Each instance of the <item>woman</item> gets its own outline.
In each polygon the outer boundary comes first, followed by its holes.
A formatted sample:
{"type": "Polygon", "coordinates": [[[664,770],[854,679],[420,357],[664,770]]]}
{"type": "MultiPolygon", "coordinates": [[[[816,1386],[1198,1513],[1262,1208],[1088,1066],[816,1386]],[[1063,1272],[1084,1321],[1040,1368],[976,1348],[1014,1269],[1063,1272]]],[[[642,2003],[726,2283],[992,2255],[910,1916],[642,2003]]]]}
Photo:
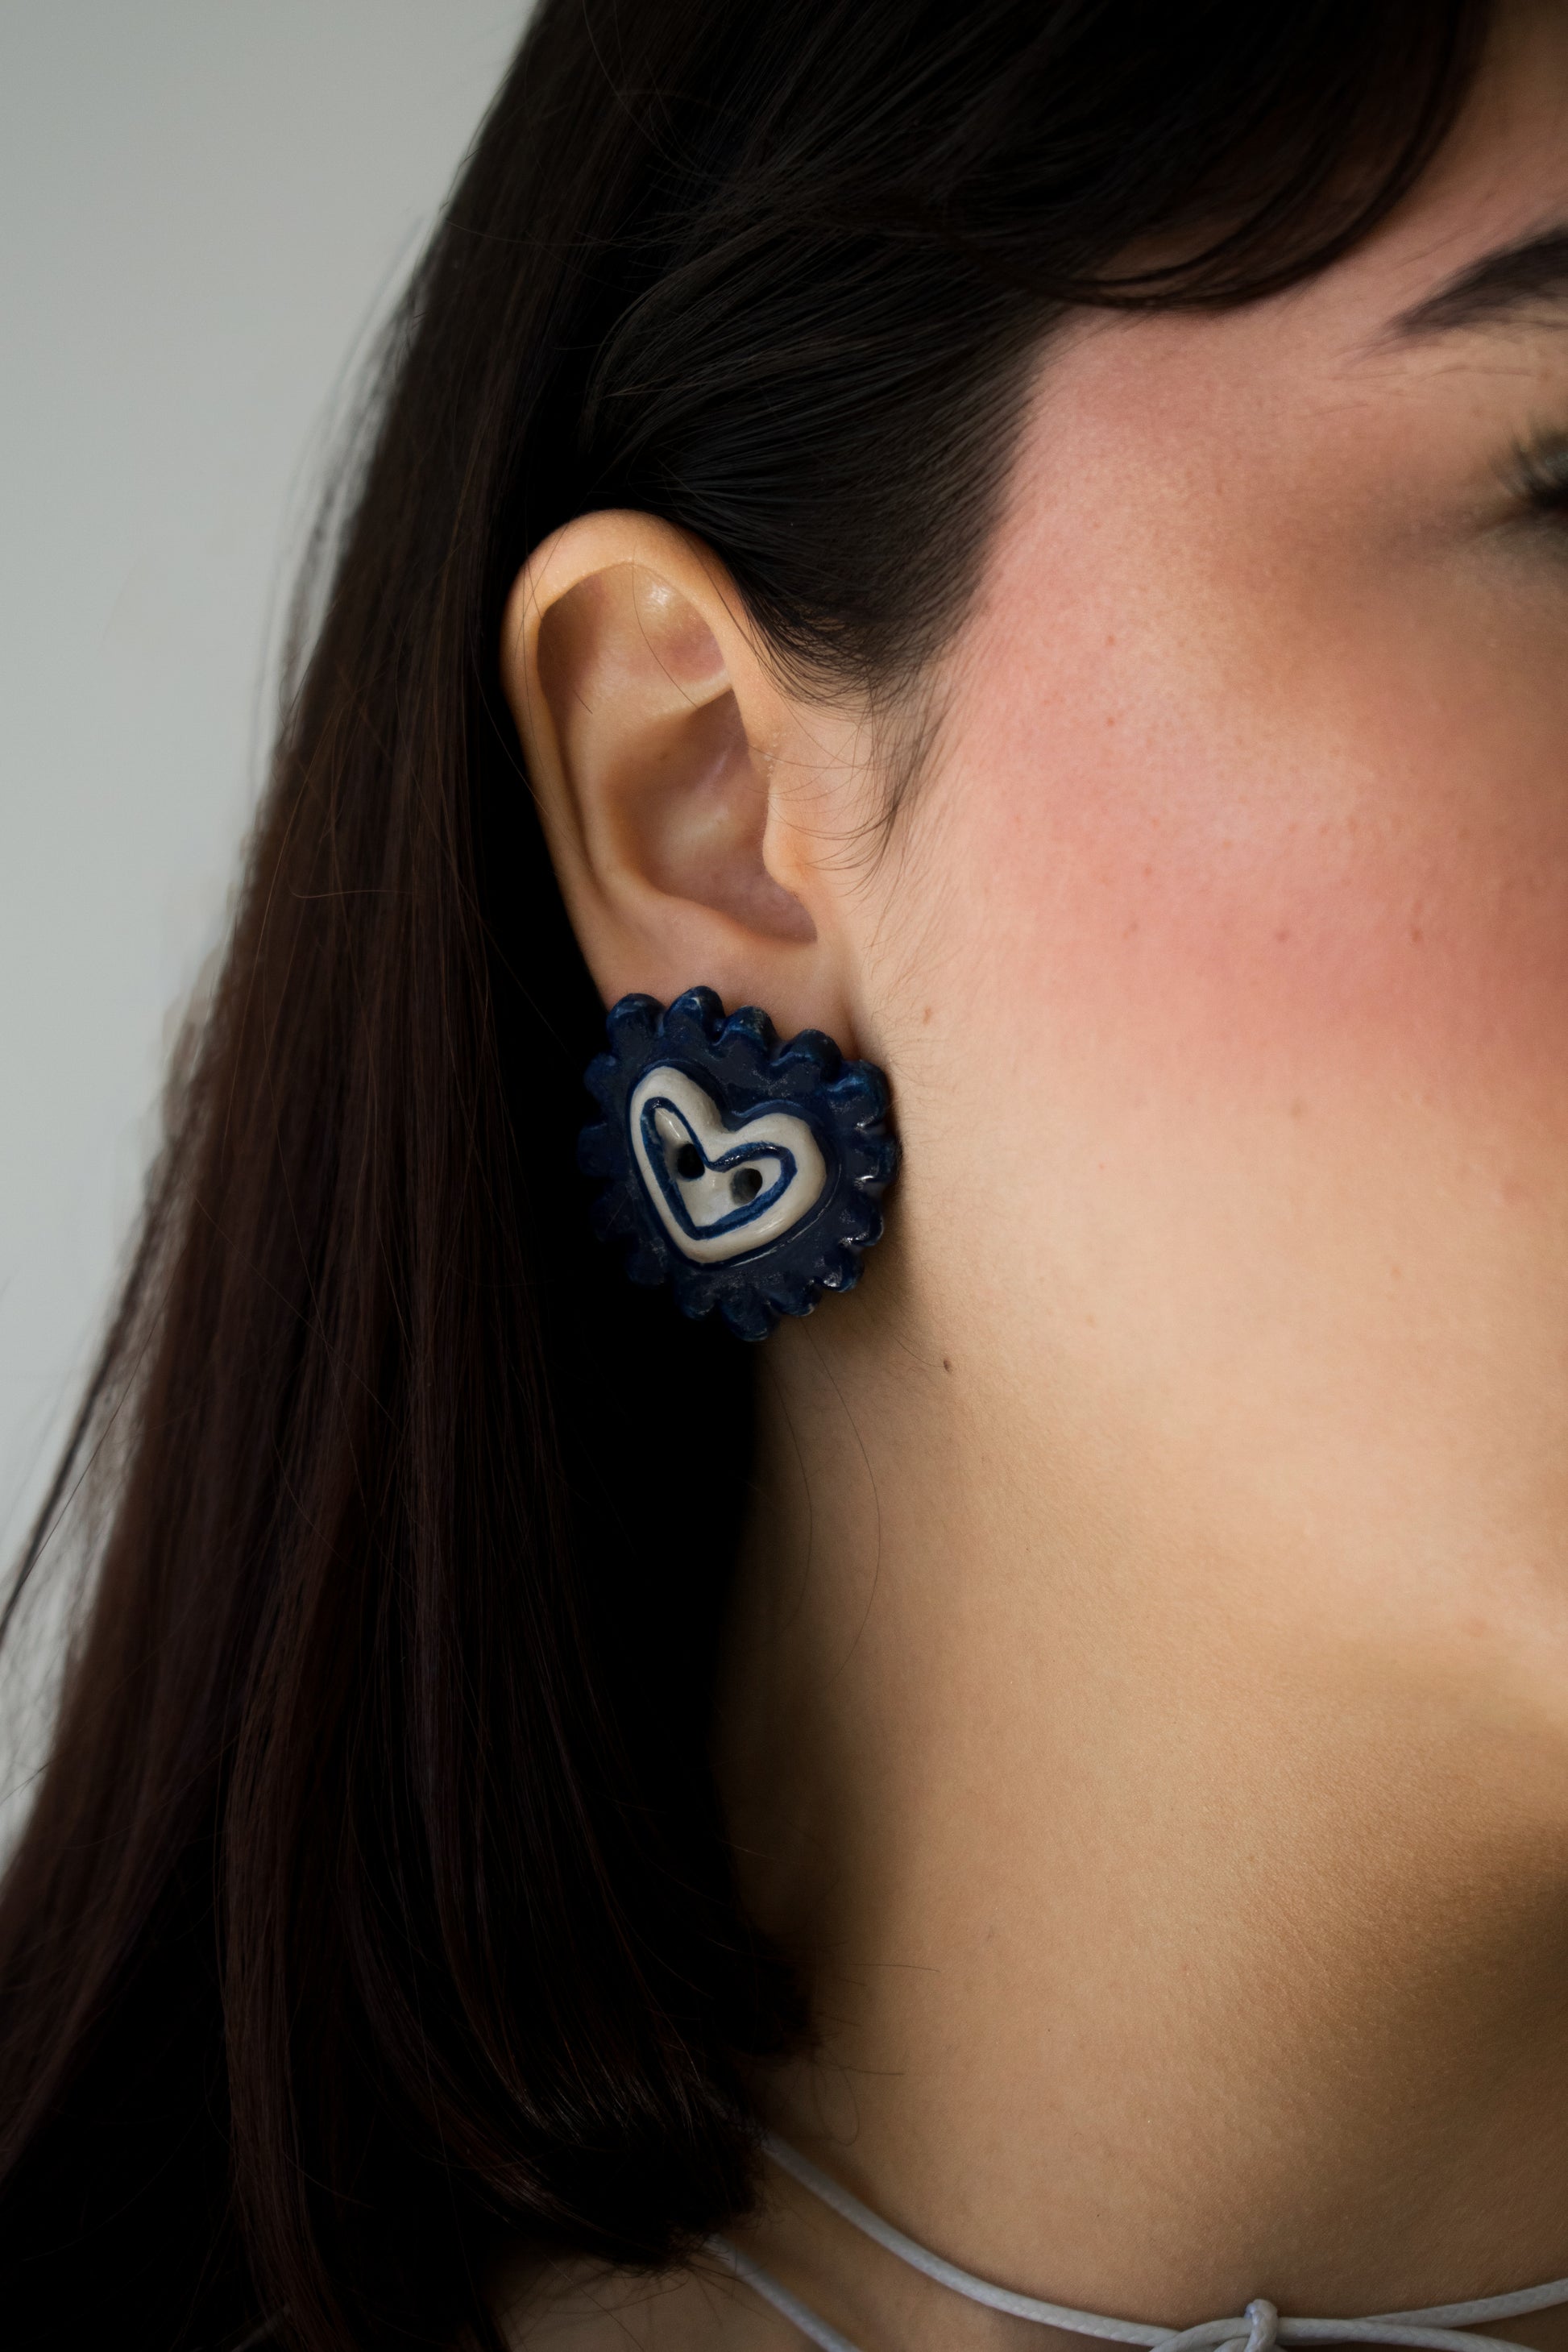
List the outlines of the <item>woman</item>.
{"type": "MultiPolygon", "coordinates": [[[[916,2240],[1019,2294],[1146,2325],[1401,2310],[1536,2287],[1568,2273],[1568,732],[1567,16],[1546,0],[1218,5],[544,0],[388,343],[359,467],[339,492],[225,978],[184,1060],[146,1236],[34,1558],[91,1465],[103,1528],[50,1763],[4,1892],[4,2275],[49,2345],[417,2345],[1028,2347],[1082,2342],[914,2269],[823,2203],[800,2159],[916,2240]],[[860,1286],[752,1346],[626,1278],[573,1160],[605,1006],[701,985],[885,1072],[903,1164],[860,1286]]],[[[1560,2304],[1507,2326],[1542,2352],[1568,2341],[1560,2304]]]]}

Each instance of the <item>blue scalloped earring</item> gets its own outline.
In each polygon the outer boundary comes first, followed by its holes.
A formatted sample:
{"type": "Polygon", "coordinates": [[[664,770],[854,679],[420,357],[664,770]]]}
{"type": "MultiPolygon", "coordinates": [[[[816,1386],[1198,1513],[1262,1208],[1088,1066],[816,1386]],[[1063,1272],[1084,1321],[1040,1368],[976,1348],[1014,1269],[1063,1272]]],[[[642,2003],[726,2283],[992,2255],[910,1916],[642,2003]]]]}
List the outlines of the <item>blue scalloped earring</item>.
{"type": "Polygon", "coordinates": [[[698,1318],[717,1308],[732,1331],[748,1339],[764,1339],[781,1314],[806,1315],[826,1292],[847,1290],[858,1280],[862,1255],[882,1234],[881,1195],[896,1172],[900,1148],[886,1126],[889,1099],[885,1076],[870,1062],[844,1060],[830,1037],[808,1029],[782,1045],[765,1013],[747,1006],[726,1017],[715,992],[698,986],[664,1010],[648,995],[626,995],[607,1015],[610,1049],[589,1065],[584,1083],[605,1116],[582,1131],[577,1157],[584,1173],[604,1181],[593,1213],[600,1238],[629,1244],[627,1273],[640,1284],[670,1282],[682,1311],[698,1318]]]}

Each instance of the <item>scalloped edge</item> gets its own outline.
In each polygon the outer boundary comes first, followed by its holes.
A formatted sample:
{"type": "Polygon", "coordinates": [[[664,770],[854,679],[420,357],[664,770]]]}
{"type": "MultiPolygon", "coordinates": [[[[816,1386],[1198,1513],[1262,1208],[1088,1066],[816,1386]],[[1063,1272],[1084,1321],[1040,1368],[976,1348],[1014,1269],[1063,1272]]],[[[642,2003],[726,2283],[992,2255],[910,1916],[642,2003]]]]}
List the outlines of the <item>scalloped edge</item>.
{"type": "Polygon", "coordinates": [[[859,1278],[863,1256],[884,1232],[881,1197],[897,1174],[900,1147],[887,1125],[889,1104],[886,1075],[869,1061],[847,1060],[826,1034],[808,1028],[782,1043],[763,1009],[746,1004],[727,1016],[714,990],[698,985],[662,1007],[646,993],[626,994],[605,1015],[609,1048],[590,1062],[584,1083],[605,1117],[581,1129],[577,1165],[601,1186],[591,1213],[599,1238],[626,1247],[628,1277],[643,1286],[668,1281],[682,1312],[696,1319],[717,1311],[736,1337],[764,1339],[783,1316],[807,1316],[826,1295],[851,1290],[859,1278]],[[626,1104],[638,1077],[657,1059],[684,1060],[727,1113],[776,1100],[807,1116],[831,1152],[832,1178],[817,1204],[793,1232],[753,1255],[700,1266],[675,1249],[658,1221],[634,1163],[626,1128],[626,1104]]]}

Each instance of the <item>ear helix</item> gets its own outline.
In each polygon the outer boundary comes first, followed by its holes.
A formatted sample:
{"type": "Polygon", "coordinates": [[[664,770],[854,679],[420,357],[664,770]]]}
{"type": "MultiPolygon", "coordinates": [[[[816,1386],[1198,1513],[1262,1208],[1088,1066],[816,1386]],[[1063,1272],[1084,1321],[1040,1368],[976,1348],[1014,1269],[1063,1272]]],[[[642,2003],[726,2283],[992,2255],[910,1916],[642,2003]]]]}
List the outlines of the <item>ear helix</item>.
{"type": "Polygon", "coordinates": [[[883,1232],[880,1197],[897,1171],[900,1148],[886,1126],[889,1095],[883,1072],[866,1061],[845,1061],[831,1038],[808,1029],[782,1045],[765,1013],[752,1006],[726,1016],[713,990],[698,986],[664,1009],[650,996],[627,995],[607,1015],[610,1049],[590,1064],[584,1082],[605,1116],[579,1137],[579,1165],[602,1184],[593,1210],[599,1237],[626,1245],[628,1276],[643,1285],[669,1281],[682,1311],[694,1318],[717,1310],[738,1337],[761,1340],[782,1315],[808,1315],[825,1293],[855,1286],[864,1254],[883,1232]]]}

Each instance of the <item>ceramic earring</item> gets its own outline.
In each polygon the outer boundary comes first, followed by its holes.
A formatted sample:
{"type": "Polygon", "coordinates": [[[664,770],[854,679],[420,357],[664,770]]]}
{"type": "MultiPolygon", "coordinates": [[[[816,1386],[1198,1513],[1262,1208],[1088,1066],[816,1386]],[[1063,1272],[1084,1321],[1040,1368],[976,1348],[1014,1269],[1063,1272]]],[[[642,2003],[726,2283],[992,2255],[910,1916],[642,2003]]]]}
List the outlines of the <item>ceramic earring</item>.
{"type": "Polygon", "coordinates": [[[648,995],[627,995],[607,1015],[610,1049],[590,1064],[584,1081],[605,1118],[582,1130],[578,1156],[584,1173],[604,1181],[593,1211],[599,1237],[628,1244],[627,1273],[642,1285],[669,1281],[683,1312],[700,1318],[717,1308],[732,1331],[750,1340],[765,1338],[781,1314],[807,1315],[825,1292],[848,1290],[859,1277],[861,1256],[883,1231],[880,1197],[896,1172],[900,1148],[885,1126],[889,1099],[883,1073],[867,1061],[846,1061],[826,1034],[807,1029],[782,1045],[765,1013],[752,1006],[726,1016],[714,991],[699,986],[663,1009],[648,995]]]}

